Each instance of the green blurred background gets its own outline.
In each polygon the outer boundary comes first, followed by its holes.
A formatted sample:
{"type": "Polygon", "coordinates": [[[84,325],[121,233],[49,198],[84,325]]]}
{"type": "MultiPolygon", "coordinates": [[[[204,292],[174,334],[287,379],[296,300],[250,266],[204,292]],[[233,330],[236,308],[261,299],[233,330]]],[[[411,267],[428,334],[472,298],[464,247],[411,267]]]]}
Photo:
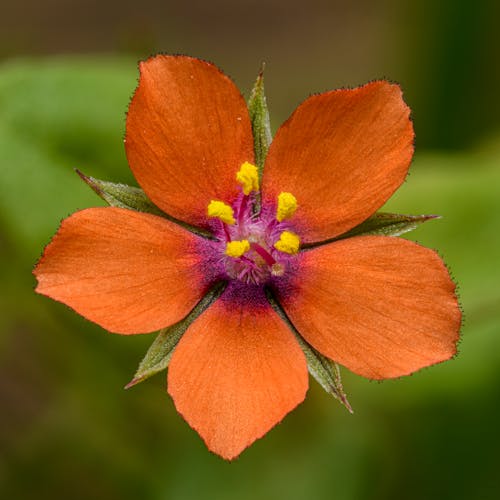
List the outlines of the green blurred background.
{"type": "Polygon", "coordinates": [[[498,25],[500,6],[499,1],[326,1],[169,1],[27,0],[2,4],[0,29],[0,333],[0,497],[7,499],[305,499],[500,499],[500,221],[500,69],[498,25]],[[307,94],[384,77],[401,82],[415,121],[418,151],[408,180],[386,207],[401,213],[438,213],[444,216],[421,227],[410,236],[442,253],[458,283],[466,320],[458,358],[401,380],[374,384],[343,370],[345,387],[355,411],[351,416],[312,381],[306,402],[232,464],[209,453],[198,436],[179,417],[165,391],[165,376],[157,376],[130,390],[123,391],[153,336],[112,336],[51,300],[35,295],[31,269],[62,218],[77,209],[101,204],[73,172],[74,166],[103,179],[133,183],[123,151],[124,115],[137,79],[136,61],[158,51],[188,54],[212,60],[232,76],[247,96],[262,60],[267,63],[266,84],[274,131],[307,94]]]}

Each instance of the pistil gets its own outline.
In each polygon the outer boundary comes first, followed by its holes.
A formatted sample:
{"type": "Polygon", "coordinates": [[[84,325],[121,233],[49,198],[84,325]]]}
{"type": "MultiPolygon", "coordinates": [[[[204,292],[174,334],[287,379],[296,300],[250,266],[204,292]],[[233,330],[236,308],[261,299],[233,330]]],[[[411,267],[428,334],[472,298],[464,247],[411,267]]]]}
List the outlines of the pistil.
{"type": "Polygon", "coordinates": [[[269,267],[272,267],[275,263],[276,265],[276,260],[272,257],[268,251],[263,248],[260,244],[256,243],[251,243],[251,247],[266,263],[269,267]]]}

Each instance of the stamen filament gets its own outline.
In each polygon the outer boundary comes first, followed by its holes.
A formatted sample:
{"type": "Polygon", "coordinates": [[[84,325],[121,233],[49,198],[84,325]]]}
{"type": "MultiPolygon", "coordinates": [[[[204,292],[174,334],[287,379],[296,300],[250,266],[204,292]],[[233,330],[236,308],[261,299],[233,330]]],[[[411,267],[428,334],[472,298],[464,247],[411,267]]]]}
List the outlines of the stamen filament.
{"type": "Polygon", "coordinates": [[[255,266],[255,262],[249,258],[244,255],[243,255],[239,258],[242,260],[252,265],[253,266],[255,266]]]}
{"type": "Polygon", "coordinates": [[[221,221],[222,225],[226,238],[227,242],[231,242],[232,240],[231,236],[229,232],[229,228],[228,228],[227,224],[221,221]]]}
{"type": "Polygon", "coordinates": [[[244,214],[245,212],[249,197],[248,195],[244,195],[242,199],[241,204],[239,208],[238,215],[238,223],[241,224],[243,223],[244,214]]]}

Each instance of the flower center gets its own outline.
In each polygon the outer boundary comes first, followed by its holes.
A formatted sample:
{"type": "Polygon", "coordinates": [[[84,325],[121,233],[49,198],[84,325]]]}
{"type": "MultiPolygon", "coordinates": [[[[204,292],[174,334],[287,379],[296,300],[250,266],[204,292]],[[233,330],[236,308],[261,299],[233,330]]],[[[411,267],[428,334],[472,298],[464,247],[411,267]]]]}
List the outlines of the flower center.
{"type": "Polygon", "coordinates": [[[297,200],[291,193],[283,192],[278,196],[276,207],[264,207],[257,213],[255,209],[255,203],[259,190],[258,169],[253,165],[245,161],[236,175],[237,182],[241,185],[242,191],[234,203],[230,205],[218,200],[212,200],[207,207],[207,216],[219,220],[220,226],[216,230],[218,250],[228,277],[250,284],[258,284],[266,282],[274,276],[283,276],[300,247],[300,238],[288,229],[287,220],[291,218],[297,209],[297,200]]]}

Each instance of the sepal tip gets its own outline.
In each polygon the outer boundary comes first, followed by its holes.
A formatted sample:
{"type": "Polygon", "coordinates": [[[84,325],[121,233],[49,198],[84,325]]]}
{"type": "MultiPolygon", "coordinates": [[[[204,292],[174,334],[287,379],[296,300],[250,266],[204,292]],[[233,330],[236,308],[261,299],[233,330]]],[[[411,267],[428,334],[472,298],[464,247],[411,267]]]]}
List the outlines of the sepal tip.
{"type": "Polygon", "coordinates": [[[124,387],[125,390],[129,389],[134,386],[141,382],[144,379],[141,377],[135,377],[126,385],[124,387]]]}

